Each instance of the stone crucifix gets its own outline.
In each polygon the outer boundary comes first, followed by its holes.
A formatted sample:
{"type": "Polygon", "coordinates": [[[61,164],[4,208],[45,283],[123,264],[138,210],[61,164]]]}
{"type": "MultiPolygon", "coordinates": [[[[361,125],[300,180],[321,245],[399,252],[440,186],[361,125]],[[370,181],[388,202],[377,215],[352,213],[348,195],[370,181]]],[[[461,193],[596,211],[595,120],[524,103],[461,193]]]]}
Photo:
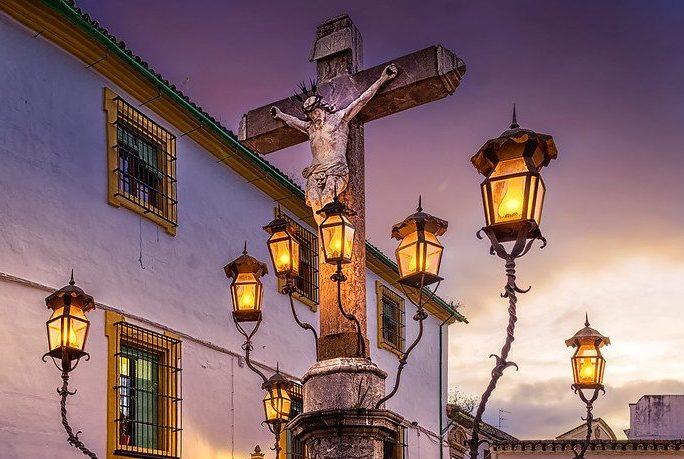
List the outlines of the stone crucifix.
{"type": "MultiPolygon", "coordinates": [[[[362,71],[362,37],[348,15],[341,15],[319,24],[310,58],[317,65],[317,88],[307,88],[298,99],[290,97],[252,110],[243,116],[240,128],[240,140],[257,152],[266,154],[310,140],[313,162],[303,173],[307,179],[306,202],[316,210],[330,200],[337,189],[343,202],[357,214],[350,218],[356,229],[352,262],[345,267],[346,282],[342,284],[342,296],[345,309],[359,320],[366,338],[366,256],[365,231],[364,123],[379,118],[446,97],[454,92],[465,72],[465,64],[450,51],[438,44],[362,71]]],[[[357,338],[354,324],[342,316],[337,307],[337,286],[330,278],[335,268],[324,263],[321,256],[320,275],[320,319],[319,360],[341,357],[354,357],[357,350],[357,338]]]]}

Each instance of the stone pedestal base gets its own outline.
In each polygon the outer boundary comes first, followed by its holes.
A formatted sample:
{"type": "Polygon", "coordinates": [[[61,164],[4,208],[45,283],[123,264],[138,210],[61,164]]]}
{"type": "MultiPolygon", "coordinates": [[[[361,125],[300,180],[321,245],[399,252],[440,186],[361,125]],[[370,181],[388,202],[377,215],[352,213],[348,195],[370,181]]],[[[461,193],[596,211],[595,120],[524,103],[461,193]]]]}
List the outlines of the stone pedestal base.
{"type": "Polygon", "coordinates": [[[398,414],[385,410],[361,410],[326,410],[300,414],[288,426],[294,436],[302,440],[306,445],[309,459],[383,459],[384,442],[389,439],[396,438],[394,434],[403,420],[398,414]]]}
{"type": "Polygon", "coordinates": [[[289,423],[288,427],[294,436],[302,440],[307,445],[310,459],[383,459],[383,441],[394,437],[403,418],[395,413],[382,409],[374,409],[375,403],[384,396],[386,373],[368,359],[358,358],[336,358],[318,362],[312,366],[303,378],[304,412],[289,423]]]}

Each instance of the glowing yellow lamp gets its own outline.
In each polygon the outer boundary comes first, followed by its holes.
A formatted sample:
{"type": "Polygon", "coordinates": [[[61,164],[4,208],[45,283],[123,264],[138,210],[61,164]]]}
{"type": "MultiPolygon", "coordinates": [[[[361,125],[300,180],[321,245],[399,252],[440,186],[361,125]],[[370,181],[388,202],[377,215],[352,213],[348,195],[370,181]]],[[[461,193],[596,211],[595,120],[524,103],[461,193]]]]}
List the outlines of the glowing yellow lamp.
{"type": "Polygon", "coordinates": [[[60,361],[63,367],[68,370],[72,368],[71,362],[76,361],[86,354],[85,348],[89,327],[89,321],[85,314],[95,307],[93,298],[74,284],[73,273],[69,284],[46,298],[46,306],[53,311],[47,323],[48,351],[46,355],[60,361]]]}
{"type": "Polygon", "coordinates": [[[267,269],[266,265],[247,254],[246,244],[242,255],[224,267],[225,272],[227,277],[233,279],[230,287],[233,306],[233,313],[234,319],[238,322],[247,322],[259,320],[261,317],[261,310],[263,294],[263,287],[260,278],[267,274],[267,269]]]}
{"type": "Polygon", "coordinates": [[[343,264],[350,263],[352,258],[355,229],[348,217],[355,214],[335,197],[333,202],[327,204],[317,213],[325,217],[319,226],[319,231],[321,239],[325,261],[330,264],[343,264]]]}
{"type": "Polygon", "coordinates": [[[448,226],[448,222],[423,212],[420,198],[418,211],[408,217],[403,221],[393,226],[392,231],[392,237],[399,240],[399,245],[395,252],[400,275],[400,283],[413,287],[419,288],[429,285],[442,279],[439,275],[440,270],[443,247],[437,237],[444,234],[448,226]]]}
{"type": "Polygon", "coordinates": [[[293,384],[277,370],[275,374],[264,383],[262,387],[266,392],[263,402],[265,413],[265,422],[272,424],[276,424],[286,422],[290,419],[291,403],[291,399],[289,392],[293,384]]]}
{"type": "Polygon", "coordinates": [[[527,237],[536,237],[540,235],[539,226],[541,222],[543,205],[546,189],[540,173],[541,169],[549,164],[550,160],[557,158],[557,151],[551,136],[520,128],[515,119],[514,113],[514,120],[509,129],[498,138],[489,140],[471,159],[472,163],[486,179],[482,182],[481,187],[486,226],[494,232],[500,242],[516,240],[520,228],[527,222],[532,223],[534,228],[527,237]]]}
{"type": "Polygon", "coordinates": [[[271,235],[267,242],[276,276],[280,278],[295,277],[299,274],[300,256],[300,245],[296,235],[294,227],[280,215],[263,228],[271,235]]]}
{"type": "Polygon", "coordinates": [[[594,389],[603,387],[603,381],[605,366],[605,360],[601,353],[601,347],[610,344],[610,339],[591,328],[587,317],[584,328],[580,330],[571,338],[565,341],[567,346],[576,348],[575,352],[571,360],[573,373],[574,387],[582,389],[594,389]]]}

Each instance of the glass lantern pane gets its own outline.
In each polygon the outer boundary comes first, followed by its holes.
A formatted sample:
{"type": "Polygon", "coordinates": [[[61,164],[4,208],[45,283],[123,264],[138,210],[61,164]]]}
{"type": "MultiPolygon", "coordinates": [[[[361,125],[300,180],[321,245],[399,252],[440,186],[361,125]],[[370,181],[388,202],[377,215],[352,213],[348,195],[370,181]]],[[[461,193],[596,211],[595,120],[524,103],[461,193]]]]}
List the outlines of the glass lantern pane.
{"type": "Polygon", "coordinates": [[[530,177],[529,187],[528,200],[526,212],[526,217],[524,218],[530,219],[534,219],[534,201],[536,194],[538,179],[535,175],[530,177]]]}
{"type": "Polygon", "coordinates": [[[327,258],[341,258],[344,250],[344,224],[340,216],[336,215],[326,218],[321,227],[322,237],[324,246],[324,250],[327,258]]]}
{"type": "Polygon", "coordinates": [[[236,310],[253,310],[257,309],[258,302],[257,281],[253,273],[240,273],[237,277],[234,286],[234,297],[236,310]]]}
{"type": "Polygon", "coordinates": [[[491,182],[495,223],[519,220],[523,219],[524,196],[526,176],[519,176],[496,180],[491,182]]]}
{"type": "Polygon", "coordinates": [[[273,387],[268,391],[263,401],[265,410],[266,418],[267,421],[279,420],[285,420],[289,419],[291,405],[291,401],[288,392],[277,387],[273,387]]]}
{"type": "Polygon", "coordinates": [[[580,346],[576,354],[574,362],[576,367],[575,370],[576,383],[581,384],[594,384],[598,382],[599,370],[599,360],[597,350],[593,344],[585,344],[580,346]]]}
{"type": "Polygon", "coordinates": [[[490,176],[491,177],[495,177],[509,175],[518,173],[522,172],[526,172],[529,170],[525,162],[524,158],[521,157],[512,159],[500,161],[490,176]]]}
{"type": "Polygon", "coordinates": [[[408,235],[402,240],[398,249],[397,250],[397,259],[400,270],[401,277],[404,277],[415,272],[417,267],[417,259],[418,255],[417,252],[418,248],[417,233],[413,232],[408,235]]]}
{"type": "Polygon", "coordinates": [[[426,232],[425,235],[426,243],[422,243],[425,245],[425,261],[424,266],[421,266],[421,270],[435,275],[439,274],[440,261],[443,248],[435,236],[431,233],[426,232]]]}
{"type": "Polygon", "coordinates": [[[293,245],[297,243],[285,232],[277,232],[272,235],[269,242],[269,246],[276,271],[279,273],[287,272],[293,269],[294,259],[297,258],[297,266],[298,264],[298,250],[294,255],[292,251],[293,245]]]}
{"type": "Polygon", "coordinates": [[[344,237],[345,241],[344,246],[344,257],[347,259],[351,259],[352,255],[352,251],[353,247],[355,230],[353,226],[349,225],[345,227],[344,237]]]}
{"type": "Polygon", "coordinates": [[[543,203],[545,195],[545,186],[543,181],[540,177],[538,187],[536,191],[536,199],[534,213],[534,219],[538,225],[542,224],[541,223],[543,203]]]}
{"type": "Polygon", "coordinates": [[[89,323],[82,310],[79,308],[72,306],[70,309],[68,333],[68,341],[63,335],[64,344],[70,348],[74,349],[83,350],[89,323]]]}
{"type": "Polygon", "coordinates": [[[47,324],[48,331],[49,349],[51,351],[56,349],[62,346],[62,321],[63,308],[57,308],[53,313],[50,318],[47,324]]]}
{"type": "Polygon", "coordinates": [[[487,182],[481,185],[482,196],[483,206],[485,211],[486,223],[487,227],[493,223],[490,212],[490,208],[489,204],[490,200],[489,187],[487,182]]]}
{"type": "Polygon", "coordinates": [[[300,244],[295,238],[291,238],[291,242],[292,264],[292,270],[295,275],[299,274],[300,268],[300,244]]]}

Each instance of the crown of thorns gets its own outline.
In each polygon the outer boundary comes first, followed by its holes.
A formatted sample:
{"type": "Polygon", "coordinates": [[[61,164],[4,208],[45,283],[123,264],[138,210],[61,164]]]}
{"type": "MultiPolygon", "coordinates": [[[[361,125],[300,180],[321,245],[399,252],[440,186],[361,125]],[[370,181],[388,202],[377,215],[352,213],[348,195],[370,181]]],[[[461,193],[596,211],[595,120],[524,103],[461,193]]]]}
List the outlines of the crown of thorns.
{"type": "Polygon", "coordinates": [[[318,81],[315,79],[310,79],[308,88],[305,82],[300,82],[298,85],[298,91],[294,93],[294,98],[303,104],[305,104],[310,98],[314,98],[313,102],[304,107],[304,112],[309,112],[318,107],[322,108],[330,112],[334,112],[334,107],[324,102],[321,95],[318,92],[318,81]]]}

